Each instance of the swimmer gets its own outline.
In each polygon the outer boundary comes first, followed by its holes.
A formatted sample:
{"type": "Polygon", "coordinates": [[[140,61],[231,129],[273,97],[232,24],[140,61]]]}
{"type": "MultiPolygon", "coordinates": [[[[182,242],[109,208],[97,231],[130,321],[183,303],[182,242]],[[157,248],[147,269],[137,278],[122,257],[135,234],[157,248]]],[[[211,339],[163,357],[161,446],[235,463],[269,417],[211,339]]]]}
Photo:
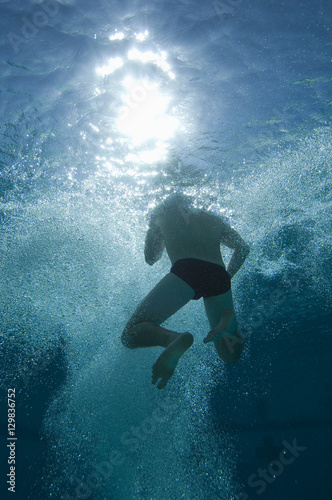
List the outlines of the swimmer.
{"type": "Polygon", "coordinates": [[[151,215],[145,241],[145,261],[150,265],[155,264],[161,257],[165,248],[172,265],[171,270],[151,291],[142,301],[125,327],[121,338],[123,345],[131,349],[158,346],[165,348],[152,368],[152,383],[157,385],[158,389],[163,389],[172,375],[180,358],[193,344],[193,336],[190,332],[179,333],[159,326],[190,301],[203,298],[206,313],[211,329],[204,339],[205,344],[213,342],[218,355],[225,363],[234,363],[240,356],[243,349],[243,338],[238,330],[231,288],[231,280],[243,264],[249,253],[249,246],[233,228],[220,217],[204,210],[193,208],[189,197],[176,192],[154,209],[151,215]],[[233,252],[226,271],[220,250],[221,244],[231,248],[233,252]]]}

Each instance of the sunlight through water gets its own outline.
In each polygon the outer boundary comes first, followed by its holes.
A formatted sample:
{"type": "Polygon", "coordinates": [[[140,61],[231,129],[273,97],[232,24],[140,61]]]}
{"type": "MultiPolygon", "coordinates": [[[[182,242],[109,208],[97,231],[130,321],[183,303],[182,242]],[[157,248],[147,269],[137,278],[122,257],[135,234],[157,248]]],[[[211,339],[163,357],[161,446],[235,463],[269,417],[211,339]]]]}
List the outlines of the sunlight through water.
{"type": "MultiPolygon", "coordinates": [[[[328,0],[295,2],[226,0],[165,2],[40,0],[12,2],[2,0],[1,84],[0,229],[0,336],[2,405],[8,409],[8,388],[16,388],[17,467],[15,500],[241,500],[260,500],[263,487],[269,500],[307,499],[332,500],[328,466],[331,462],[332,440],[331,324],[332,298],[332,188],[331,91],[328,0]],[[198,231],[199,209],[210,211],[217,229],[228,223],[250,247],[250,254],[230,284],[239,330],[244,338],[243,353],[237,363],[223,363],[213,345],[202,341],[221,316],[212,306],[217,301],[192,300],[161,324],[169,331],[191,333],[196,340],[179,361],[165,390],[159,391],[151,382],[152,371],[163,350],[161,346],[149,349],[127,349],[121,342],[122,333],[140,303],[169,273],[172,264],[165,249],[153,266],[146,262],[145,245],[160,204],[174,193],[187,195],[193,207],[170,219],[169,230],[189,238],[187,257],[194,257],[198,249],[189,249],[191,228],[198,231]]],[[[234,244],[216,231],[226,271],[234,255],[234,244]]],[[[10,448],[1,446],[0,455],[9,472],[10,448]]]]}
{"type": "MultiPolygon", "coordinates": [[[[140,50],[134,46],[124,55],[120,49],[119,54],[110,58],[102,65],[96,68],[97,75],[103,79],[112,78],[112,84],[116,86],[119,97],[118,102],[118,107],[115,118],[116,132],[128,149],[126,160],[140,164],[149,164],[166,159],[171,140],[180,128],[180,122],[177,116],[172,93],[169,89],[171,83],[175,78],[175,74],[171,71],[171,67],[167,60],[167,55],[165,51],[153,50],[140,50]]],[[[120,46],[126,38],[125,33],[116,31],[108,38],[120,46]]],[[[135,39],[137,43],[145,43],[150,33],[146,30],[129,37],[135,39]]]]}

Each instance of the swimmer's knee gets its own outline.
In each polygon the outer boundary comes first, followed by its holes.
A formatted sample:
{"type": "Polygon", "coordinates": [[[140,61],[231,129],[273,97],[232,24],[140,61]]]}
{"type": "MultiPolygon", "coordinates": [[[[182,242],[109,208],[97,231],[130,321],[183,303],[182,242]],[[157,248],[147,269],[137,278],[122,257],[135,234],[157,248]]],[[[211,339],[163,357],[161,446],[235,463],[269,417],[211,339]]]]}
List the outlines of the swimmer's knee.
{"type": "Polygon", "coordinates": [[[138,334],[139,335],[143,331],[149,330],[152,326],[154,329],[155,324],[149,321],[137,322],[134,320],[130,320],[127,324],[122,333],[121,338],[122,343],[126,348],[133,349],[138,348],[136,340],[138,334]]]}
{"type": "Polygon", "coordinates": [[[122,333],[121,337],[121,341],[124,347],[131,349],[135,348],[134,347],[133,342],[133,333],[131,330],[131,328],[125,327],[125,328],[122,333]]]}

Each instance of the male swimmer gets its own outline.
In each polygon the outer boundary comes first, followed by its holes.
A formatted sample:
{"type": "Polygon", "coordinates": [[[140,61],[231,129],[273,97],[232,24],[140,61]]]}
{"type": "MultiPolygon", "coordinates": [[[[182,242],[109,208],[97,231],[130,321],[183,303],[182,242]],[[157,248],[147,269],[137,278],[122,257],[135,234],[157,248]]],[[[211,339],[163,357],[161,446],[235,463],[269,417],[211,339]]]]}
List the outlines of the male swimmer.
{"type": "Polygon", "coordinates": [[[238,329],[231,289],[231,280],[244,262],[249,252],[249,247],[239,234],[220,217],[204,210],[194,208],[187,196],[178,193],[171,195],[152,211],[145,241],[145,260],[151,266],[160,259],[165,247],[172,265],[171,270],[152,290],[142,301],[127,324],[122,334],[122,343],[129,348],[160,346],[165,348],[152,368],[152,383],[157,385],[158,389],[163,389],[172,375],[180,358],[193,343],[193,336],[190,332],[180,333],[159,326],[190,301],[203,298],[206,313],[211,329],[204,339],[204,343],[214,342],[217,353],[224,362],[233,363],[238,359],[243,349],[243,339],[238,329]],[[220,250],[221,244],[234,250],[226,271],[220,250]]]}

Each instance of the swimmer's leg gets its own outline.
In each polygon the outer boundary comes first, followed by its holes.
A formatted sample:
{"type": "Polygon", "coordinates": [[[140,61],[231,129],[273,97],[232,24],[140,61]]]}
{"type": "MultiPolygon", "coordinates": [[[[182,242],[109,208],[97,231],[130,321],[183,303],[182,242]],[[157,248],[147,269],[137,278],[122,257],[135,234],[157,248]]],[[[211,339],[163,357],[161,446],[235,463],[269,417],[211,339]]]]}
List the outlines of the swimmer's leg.
{"type": "Polygon", "coordinates": [[[210,324],[211,330],[204,340],[204,344],[213,341],[217,352],[220,358],[227,363],[234,363],[240,356],[243,349],[244,340],[238,329],[237,324],[236,316],[233,303],[232,291],[230,290],[224,294],[204,299],[205,310],[210,324]]]}
{"type": "Polygon", "coordinates": [[[160,346],[166,348],[159,357],[153,367],[152,378],[153,385],[160,379],[157,387],[161,389],[165,387],[175,368],[180,358],[188,348],[192,345],[193,339],[192,335],[187,332],[181,334],[161,327],[160,324],[165,321],[185,305],[194,297],[194,290],[182,280],[170,272],[162,279],[140,304],[127,324],[122,335],[122,341],[125,346],[129,348],[160,346]]]}
{"type": "Polygon", "coordinates": [[[178,336],[171,342],[168,345],[159,357],[153,366],[152,371],[152,384],[156,384],[160,378],[157,388],[162,390],[166,385],[168,381],[173,374],[179,360],[186,350],[190,348],[193,342],[193,336],[188,332],[181,334],[177,334],[178,336]]]}

